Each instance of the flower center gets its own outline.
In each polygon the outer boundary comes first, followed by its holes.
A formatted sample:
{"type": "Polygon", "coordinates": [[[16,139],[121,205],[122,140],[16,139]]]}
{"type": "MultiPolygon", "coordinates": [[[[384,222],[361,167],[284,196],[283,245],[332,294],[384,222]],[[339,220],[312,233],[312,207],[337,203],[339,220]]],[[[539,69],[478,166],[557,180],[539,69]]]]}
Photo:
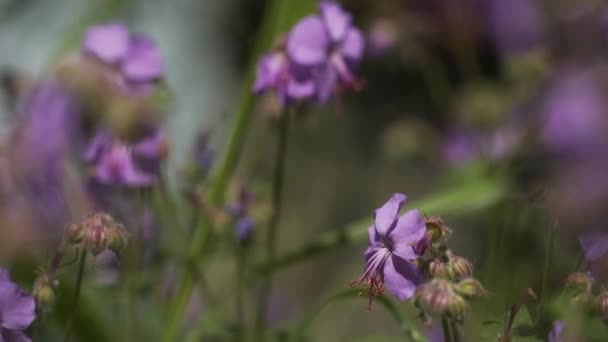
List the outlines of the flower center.
{"type": "Polygon", "coordinates": [[[386,247],[381,247],[368,259],[364,272],[359,279],[351,284],[351,286],[357,286],[364,285],[368,287],[367,291],[361,293],[361,295],[366,294],[369,296],[368,310],[371,311],[373,296],[378,296],[382,294],[384,289],[381,269],[382,270],[386,260],[392,255],[391,251],[386,247]]]}

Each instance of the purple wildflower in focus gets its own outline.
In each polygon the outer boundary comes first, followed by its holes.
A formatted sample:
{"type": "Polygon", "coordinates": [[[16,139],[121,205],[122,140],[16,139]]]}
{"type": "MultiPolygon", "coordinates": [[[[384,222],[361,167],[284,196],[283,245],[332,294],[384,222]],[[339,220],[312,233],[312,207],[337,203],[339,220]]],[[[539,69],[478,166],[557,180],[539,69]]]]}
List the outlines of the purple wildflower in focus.
{"type": "Polygon", "coordinates": [[[422,276],[416,265],[411,262],[420,256],[413,248],[424,236],[426,229],[425,222],[417,209],[410,210],[399,217],[399,212],[406,199],[405,195],[397,193],[392,196],[383,206],[375,210],[374,217],[374,223],[368,230],[370,243],[365,253],[366,266],[363,275],[352,285],[365,285],[369,287],[368,292],[370,298],[369,307],[370,311],[372,296],[382,294],[385,287],[392,294],[400,300],[406,300],[413,296],[417,286],[422,282],[422,276]]]}
{"type": "Polygon", "coordinates": [[[101,25],[93,26],[87,30],[83,39],[81,47],[82,52],[87,56],[91,56],[103,63],[117,69],[122,77],[122,83],[128,87],[138,89],[147,85],[151,82],[155,81],[161,78],[163,70],[163,62],[161,54],[153,40],[143,35],[130,33],[126,25],[119,23],[111,23],[101,25]]]}
{"type": "Polygon", "coordinates": [[[548,338],[548,342],[561,342],[562,340],[562,333],[564,326],[564,325],[563,321],[555,321],[551,330],[549,333],[548,338]]]}
{"type": "Polygon", "coordinates": [[[256,94],[260,94],[270,90],[274,91],[278,101],[281,105],[285,105],[292,101],[305,99],[312,96],[315,91],[315,86],[313,80],[301,79],[297,79],[291,70],[292,66],[285,50],[284,42],[280,41],[273,49],[270,53],[263,55],[260,59],[257,66],[253,90],[256,94]]]}
{"type": "Polygon", "coordinates": [[[161,131],[155,131],[138,142],[131,144],[127,144],[117,140],[109,133],[105,131],[100,131],[92,140],[89,145],[84,157],[87,162],[94,164],[95,168],[94,178],[97,182],[107,185],[123,185],[136,187],[141,186],[148,186],[156,181],[158,172],[160,168],[160,161],[166,152],[166,139],[161,131]]]}
{"type": "Polygon", "coordinates": [[[304,18],[297,23],[289,33],[287,40],[287,53],[290,60],[294,65],[293,69],[295,78],[314,81],[316,98],[321,103],[326,102],[338,87],[357,88],[357,83],[352,72],[353,68],[362,59],[365,43],[362,33],[356,28],[352,26],[352,19],[351,14],[343,10],[341,6],[333,2],[323,1],[319,4],[319,15],[311,15],[304,18]]]}
{"type": "Polygon", "coordinates": [[[8,273],[5,269],[0,268],[0,341],[5,342],[21,342],[32,341],[22,332],[32,323],[35,318],[35,302],[32,296],[27,294],[14,283],[11,280],[8,273]]]}

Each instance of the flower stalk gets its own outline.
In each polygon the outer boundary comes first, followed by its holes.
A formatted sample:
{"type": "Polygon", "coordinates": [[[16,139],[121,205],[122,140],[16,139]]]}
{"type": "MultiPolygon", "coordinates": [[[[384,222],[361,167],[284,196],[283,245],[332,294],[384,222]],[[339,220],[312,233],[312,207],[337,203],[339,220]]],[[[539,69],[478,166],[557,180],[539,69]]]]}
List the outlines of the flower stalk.
{"type": "Polygon", "coordinates": [[[64,342],[69,342],[71,337],[72,329],[76,315],[76,311],[82,285],[82,282],[85,270],[87,254],[87,250],[83,248],[80,252],[78,271],[76,280],[73,300],[72,305],[69,316],[64,339],[64,342]]]}
{"type": "MultiPolygon", "coordinates": [[[[285,175],[285,170],[290,120],[289,119],[289,111],[284,109],[278,123],[278,137],[272,188],[272,214],[269,220],[265,247],[266,259],[269,264],[274,263],[276,258],[276,243],[278,239],[278,224],[281,216],[283,191],[285,175]]],[[[263,278],[257,302],[255,329],[254,337],[256,341],[263,341],[266,327],[266,314],[268,306],[268,300],[270,296],[272,288],[272,273],[267,273],[263,278]]]]}

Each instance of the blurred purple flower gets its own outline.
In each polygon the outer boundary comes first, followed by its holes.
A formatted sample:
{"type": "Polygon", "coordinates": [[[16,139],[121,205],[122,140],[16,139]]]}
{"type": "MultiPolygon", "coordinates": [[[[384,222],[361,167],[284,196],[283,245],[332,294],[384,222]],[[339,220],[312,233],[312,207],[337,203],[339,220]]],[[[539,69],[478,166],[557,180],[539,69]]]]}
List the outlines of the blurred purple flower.
{"type": "Polygon", "coordinates": [[[270,90],[274,91],[278,100],[281,105],[286,105],[291,101],[304,99],[312,96],[315,90],[315,86],[313,80],[300,80],[296,79],[291,70],[291,64],[285,52],[284,43],[280,42],[271,52],[262,56],[258,62],[253,90],[256,94],[260,94],[270,90]]]}
{"type": "Polygon", "coordinates": [[[365,253],[366,266],[363,275],[353,285],[369,285],[370,305],[371,307],[371,296],[381,294],[384,288],[400,300],[406,300],[412,296],[418,284],[422,283],[422,277],[417,267],[411,261],[420,257],[412,247],[423,238],[426,231],[426,227],[423,219],[416,208],[411,210],[399,217],[399,212],[406,199],[405,195],[396,193],[381,207],[375,210],[374,217],[375,223],[368,228],[370,243],[365,253]]]}
{"type": "Polygon", "coordinates": [[[356,81],[352,72],[353,67],[362,59],[365,43],[362,33],[351,25],[352,18],[351,14],[343,10],[338,4],[323,0],[319,5],[320,15],[311,15],[304,18],[297,23],[289,33],[287,40],[287,51],[290,61],[294,64],[293,73],[297,79],[314,81],[316,98],[322,103],[327,101],[339,85],[351,88],[356,86],[356,81]]]}
{"type": "Polygon", "coordinates": [[[608,142],[608,113],[602,89],[595,76],[596,72],[590,71],[571,71],[563,73],[555,82],[549,90],[543,109],[543,122],[541,136],[543,141],[552,153],[563,155],[567,154],[571,156],[582,157],[603,152],[608,142]]]}
{"type": "Polygon", "coordinates": [[[564,322],[557,320],[559,321],[555,321],[551,330],[549,333],[548,338],[548,342],[560,342],[562,341],[562,337],[561,337],[564,326],[564,322]]]}
{"type": "Polygon", "coordinates": [[[163,61],[160,53],[153,40],[143,35],[130,33],[126,25],[119,23],[111,23],[93,26],[87,30],[83,39],[81,49],[85,55],[94,57],[103,63],[113,67],[118,68],[126,84],[136,87],[158,80],[162,76],[163,70],[163,61]]]}
{"type": "Polygon", "coordinates": [[[152,133],[135,143],[130,145],[119,141],[106,131],[100,131],[91,141],[85,153],[84,160],[95,165],[95,180],[102,184],[111,185],[111,184],[137,187],[140,186],[148,186],[156,181],[158,172],[160,168],[160,162],[166,152],[166,139],[163,133],[159,130],[154,130],[152,133]]]}
{"type": "Polygon", "coordinates": [[[371,55],[376,56],[381,56],[396,45],[398,39],[395,25],[390,21],[385,19],[381,19],[374,22],[367,33],[368,50],[371,55]]]}
{"type": "Polygon", "coordinates": [[[469,162],[476,159],[480,156],[480,146],[475,136],[458,130],[453,130],[447,134],[444,140],[442,152],[444,159],[451,165],[458,166],[469,162]]]}
{"type": "Polygon", "coordinates": [[[246,186],[241,186],[237,195],[237,199],[228,205],[226,209],[227,212],[236,219],[234,230],[235,237],[242,242],[250,241],[255,223],[255,222],[248,214],[249,208],[253,200],[253,194],[246,186]]]}
{"type": "Polygon", "coordinates": [[[545,32],[545,20],[540,9],[533,0],[484,0],[483,4],[485,11],[485,18],[488,18],[488,30],[500,52],[508,54],[521,52],[533,48],[541,42],[545,32]]]}
{"type": "Polygon", "coordinates": [[[608,233],[600,231],[592,231],[580,235],[578,239],[586,259],[589,263],[597,260],[603,257],[608,251],[608,233]]]}
{"type": "Polygon", "coordinates": [[[21,342],[32,341],[22,332],[32,323],[35,318],[35,303],[33,297],[27,294],[14,283],[11,280],[8,273],[5,269],[0,268],[0,341],[7,342],[21,342]]]}

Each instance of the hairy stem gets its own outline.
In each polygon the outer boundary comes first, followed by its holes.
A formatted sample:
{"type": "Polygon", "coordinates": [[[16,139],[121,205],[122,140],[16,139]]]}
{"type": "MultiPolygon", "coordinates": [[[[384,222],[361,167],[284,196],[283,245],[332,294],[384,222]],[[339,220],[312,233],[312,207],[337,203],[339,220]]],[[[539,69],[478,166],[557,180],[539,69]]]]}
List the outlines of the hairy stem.
{"type": "MultiPolygon", "coordinates": [[[[266,259],[269,264],[273,264],[276,258],[276,243],[278,236],[278,224],[280,219],[282,208],[282,199],[287,151],[289,124],[289,114],[287,110],[284,110],[279,120],[279,128],[276,154],[272,190],[272,205],[273,211],[269,221],[265,245],[266,259]]],[[[268,301],[272,287],[272,273],[267,273],[263,278],[258,298],[257,305],[255,329],[255,341],[264,341],[264,334],[266,326],[266,314],[268,305],[268,301]]]]}
{"type": "Polygon", "coordinates": [[[86,264],[87,250],[83,249],[80,256],[78,271],[75,285],[74,294],[72,305],[69,316],[65,334],[64,342],[68,342],[71,337],[72,328],[74,323],[76,312],[77,306],[79,299],[86,264]]]}

